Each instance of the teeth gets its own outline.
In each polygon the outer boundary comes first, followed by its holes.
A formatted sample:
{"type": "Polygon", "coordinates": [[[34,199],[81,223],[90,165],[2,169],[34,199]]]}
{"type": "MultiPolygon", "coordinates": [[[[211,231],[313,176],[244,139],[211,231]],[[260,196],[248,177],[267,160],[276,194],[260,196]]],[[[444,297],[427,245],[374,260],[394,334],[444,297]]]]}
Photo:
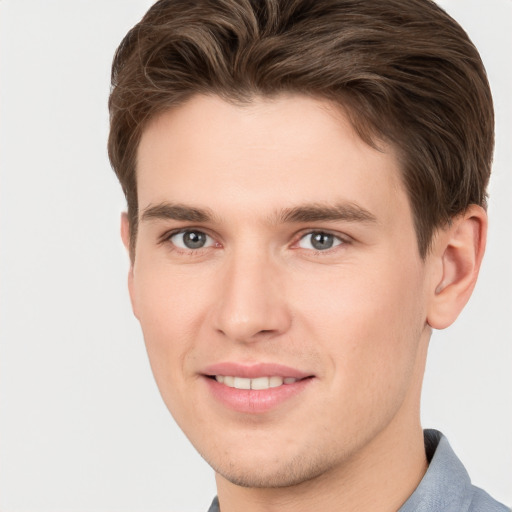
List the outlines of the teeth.
{"type": "Polygon", "coordinates": [[[259,390],[268,389],[269,387],[269,378],[267,377],[259,377],[261,378],[256,378],[251,380],[251,389],[259,390]]]}
{"type": "Polygon", "coordinates": [[[239,377],[217,375],[215,377],[216,381],[230,387],[247,390],[249,389],[258,390],[263,390],[280,386],[284,384],[291,384],[297,381],[298,379],[290,377],[285,378],[278,376],[264,377],[260,377],[252,379],[239,377]]]}
{"type": "Polygon", "coordinates": [[[248,378],[234,377],[234,387],[238,389],[251,389],[251,379],[248,378]]]}
{"type": "Polygon", "coordinates": [[[282,385],[284,380],[280,377],[279,376],[269,377],[269,387],[278,387],[282,385]]]}
{"type": "Polygon", "coordinates": [[[230,376],[227,376],[223,377],[223,383],[228,386],[230,387],[234,387],[234,377],[230,376]]]}

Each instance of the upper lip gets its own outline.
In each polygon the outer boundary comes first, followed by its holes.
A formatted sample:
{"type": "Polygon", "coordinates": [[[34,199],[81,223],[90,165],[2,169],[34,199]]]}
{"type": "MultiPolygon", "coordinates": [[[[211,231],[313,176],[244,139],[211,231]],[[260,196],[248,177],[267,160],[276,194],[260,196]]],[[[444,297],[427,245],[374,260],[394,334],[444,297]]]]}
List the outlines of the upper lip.
{"type": "Polygon", "coordinates": [[[202,373],[209,376],[223,375],[224,376],[235,376],[245,378],[252,378],[278,376],[285,378],[290,378],[301,379],[312,376],[312,374],[285,365],[274,363],[248,363],[226,362],[220,362],[205,367],[202,373]]]}

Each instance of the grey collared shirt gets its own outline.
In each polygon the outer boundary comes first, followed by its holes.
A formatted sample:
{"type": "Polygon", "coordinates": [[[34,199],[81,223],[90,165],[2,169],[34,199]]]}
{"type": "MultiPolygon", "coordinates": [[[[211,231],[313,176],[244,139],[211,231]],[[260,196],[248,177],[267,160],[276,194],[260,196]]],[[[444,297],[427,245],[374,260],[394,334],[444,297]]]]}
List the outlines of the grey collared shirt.
{"type": "MultiPolygon", "coordinates": [[[[424,430],[426,455],[429,462],[429,467],[417,488],[398,512],[510,512],[511,509],[496,501],[484,491],[472,485],[468,474],[464,467],[451,448],[446,437],[436,430],[424,430]]],[[[220,512],[218,499],[214,498],[208,512],[220,512]]]]}

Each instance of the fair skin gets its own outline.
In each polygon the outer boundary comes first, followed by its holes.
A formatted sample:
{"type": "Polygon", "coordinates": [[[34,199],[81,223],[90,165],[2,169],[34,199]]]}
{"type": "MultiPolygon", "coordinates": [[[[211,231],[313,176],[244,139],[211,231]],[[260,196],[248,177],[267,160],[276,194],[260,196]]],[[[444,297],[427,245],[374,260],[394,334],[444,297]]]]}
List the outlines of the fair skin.
{"type": "MultiPolygon", "coordinates": [[[[153,372],[165,403],[186,435],[215,471],[222,512],[291,510],[396,511],[414,490],[427,468],[419,412],[421,386],[431,328],[443,328],[452,323],[470,296],[485,248],[486,212],[474,205],[435,235],[432,248],[425,260],[419,256],[410,205],[400,179],[399,165],[393,149],[382,142],[380,152],[359,140],[341,110],[325,101],[299,96],[281,96],[272,100],[256,98],[248,105],[236,106],[213,96],[195,96],[183,105],[152,120],[143,133],[137,160],[139,227],[128,283],[134,312],[141,324],[153,372]]],[[[130,247],[127,216],[122,217],[122,239],[130,247]]]]}

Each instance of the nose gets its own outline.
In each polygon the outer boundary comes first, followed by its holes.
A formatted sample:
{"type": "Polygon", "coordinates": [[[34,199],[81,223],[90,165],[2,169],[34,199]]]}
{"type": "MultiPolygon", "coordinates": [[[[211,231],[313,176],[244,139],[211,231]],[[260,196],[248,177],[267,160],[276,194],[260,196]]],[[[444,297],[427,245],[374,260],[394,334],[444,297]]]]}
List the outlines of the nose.
{"type": "Polygon", "coordinates": [[[266,257],[233,255],[231,259],[226,264],[220,276],[219,291],[216,295],[217,302],[214,306],[214,325],[216,330],[228,338],[238,342],[251,343],[259,340],[275,338],[289,329],[291,322],[291,316],[285,296],[282,271],[266,257]]]}

